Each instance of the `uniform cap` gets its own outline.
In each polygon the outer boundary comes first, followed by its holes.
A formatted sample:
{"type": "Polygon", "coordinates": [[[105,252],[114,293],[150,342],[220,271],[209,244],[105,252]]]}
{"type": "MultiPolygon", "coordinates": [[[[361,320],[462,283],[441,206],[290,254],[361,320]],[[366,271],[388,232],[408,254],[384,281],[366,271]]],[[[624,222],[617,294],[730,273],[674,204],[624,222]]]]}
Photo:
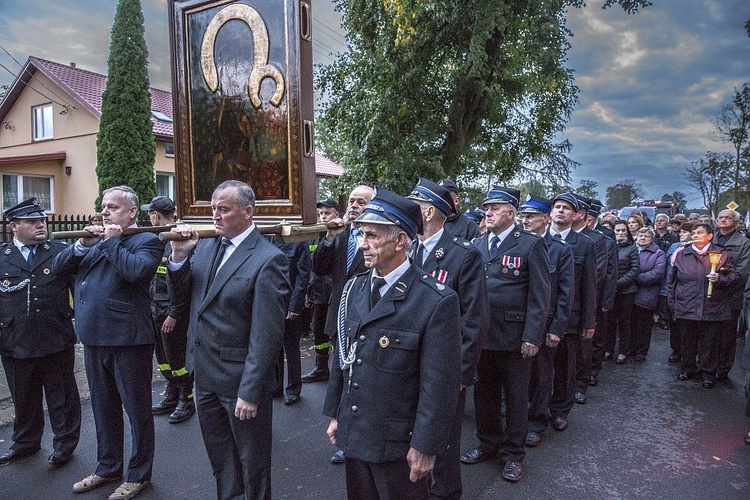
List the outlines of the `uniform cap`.
{"type": "Polygon", "coordinates": [[[169,198],[165,196],[155,196],[149,204],[140,205],[140,209],[144,211],[157,211],[166,214],[170,215],[174,213],[176,209],[175,203],[169,198]]]}
{"type": "Polygon", "coordinates": [[[551,211],[551,201],[541,196],[530,194],[527,197],[525,202],[520,207],[519,213],[539,214],[543,213],[548,215],[551,211]]]}
{"type": "Polygon", "coordinates": [[[414,240],[417,234],[422,234],[422,221],[421,210],[419,206],[413,202],[384,188],[375,186],[375,195],[370,202],[365,208],[362,215],[357,218],[354,222],[358,226],[363,223],[379,224],[386,225],[395,225],[400,227],[408,235],[410,239],[414,240]]]}
{"type": "Polygon", "coordinates": [[[598,217],[601,213],[604,207],[604,206],[601,201],[600,201],[596,199],[591,199],[590,210],[589,208],[588,214],[594,217],[598,217]]]}
{"type": "Polygon", "coordinates": [[[423,200],[431,203],[446,216],[449,216],[456,213],[456,209],[451,195],[448,189],[433,182],[427,179],[421,178],[408,197],[406,199],[423,200]]]}
{"type": "Polygon", "coordinates": [[[552,204],[559,200],[564,201],[572,205],[575,211],[579,211],[580,209],[578,199],[573,194],[569,192],[564,192],[566,193],[561,193],[555,196],[552,200],[552,204]]]}
{"type": "Polygon", "coordinates": [[[5,215],[6,219],[9,221],[16,219],[30,219],[47,218],[47,214],[45,213],[43,208],[38,202],[37,198],[30,198],[6,210],[5,215]]]}
{"type": "Polygon", "coordinates": [[[591,199],[584,196],[573,193],[573,197],[574,196],[577,198],[579,207],[578,211],[586,210],[587,214],[591,207],[591,199]]]}
{"type": "Polygon", "coordinates": [[[474,210],[468,211],[463,215],[465,216],[477,224],[479,224],[486,216],[486,211],[480,208],[475,208],[474,210]]]}
{"type": "Polygon", "coordinates": [[[491,204],[501,203],[510,204],[517,209],[518,207],[520,195],[520,191],[515,189],[499,186],[494,186],[491,188],[482,204],[484,206],[491,204]]]}
{"type": "Polygon", "coordinates": [[[324,200],[319,202],[316,204],[316,208],[326,207],[336,209],[334,210],[340,211],[340,207],[338,203],[334,200],[330,198],[324,200]]]}
{"type": "Polygon", "coordinates": [[[458,188],[454,181],[448,178],[447,178],[438,182],[438,186],[439,185],[445,188],[449,191],[453,193],[458,194],[458,188]]]}

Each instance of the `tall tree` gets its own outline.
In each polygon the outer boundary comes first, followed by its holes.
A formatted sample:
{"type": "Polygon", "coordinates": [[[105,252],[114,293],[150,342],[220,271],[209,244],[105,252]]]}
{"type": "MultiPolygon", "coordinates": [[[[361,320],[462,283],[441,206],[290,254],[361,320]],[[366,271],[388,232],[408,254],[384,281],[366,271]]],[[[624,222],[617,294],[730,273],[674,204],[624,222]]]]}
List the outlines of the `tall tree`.
{"type": "Polygon", "coordinates": [[[140,0],[119,0],[111,32],[111,41],[108,62],[108,81],[102,96],[102,113],[97,141],[97,163],[96,170],[99,186],[99,197],[95,203],[98,209],[103,189],[119,185],[127,185],[134,189],[141,200],[149,200],[157,193],[153,168],[155,160],[155,140],[152,130],[148,69],[148,53],[144,36],[144,21],[140,0]]]}
{"type": "Polygon", "coordinates": [[[741,89],[735,89],[731,102],[723,104],[714,122],[715,126],[721,140],[732,144],[734,150],[733,189],[739,189],[741,185],[743,151],[750,147],[750,83],[744,83],[741,89]]]}
{"type": "MultiPolygon", "coordinates": [[[[459,2],[427,2],[348,0],[334,0],[348,35],[349,51],[329,66],[320,69],[316,84],[328,98],[318,119],[319,143],[327,156],[347,166],[348,171],[342,182],[381,183],[400,192],[409,189],[420,175],[435,179],[445,177],[471,179],[482,177],[505,184],[519,173],[568,183],[571,169],[577,164],[568,158],[569,142],[555,143],[556,134],[561,132],[578,98],[572,70],[566,67],[569,31],[565,23],[568,8],[584,6],[583,0],[466,0],[459,2]]],[[[651,3],[643,0],[605,0],[605,8],[617,4],[630,14],[651,3]]]]}
{"type": "Polygon", "coordinates": [[[686,196],[682,191],[675,191],[670,194],[666,192],[661,198],[662,200],[667,201],[673,201],[675,204],[677,212],[681,213],[685,211],[687,205],[687,201],[686,196]]]}
{"type": "Polygon", "coordinates": [[[645,193],[644,187],[633,179],[625,179],[612,186],[606,188],[606,206],[612,208],[620,208],[632,205],[638,199],[642,198],[645,193]]]}
{"type": "Polygon", "coordinates": [[[707,152],[704,158],[692,162],[690,167],[687,167],[685,175],[688,183],[701,193],[705,207],[713,213],[718,215],[719,207],[719,197],[724,190],[729,188],[732,184],[733,159],[731,154],[727,153],[719,153],[707,152]]]}

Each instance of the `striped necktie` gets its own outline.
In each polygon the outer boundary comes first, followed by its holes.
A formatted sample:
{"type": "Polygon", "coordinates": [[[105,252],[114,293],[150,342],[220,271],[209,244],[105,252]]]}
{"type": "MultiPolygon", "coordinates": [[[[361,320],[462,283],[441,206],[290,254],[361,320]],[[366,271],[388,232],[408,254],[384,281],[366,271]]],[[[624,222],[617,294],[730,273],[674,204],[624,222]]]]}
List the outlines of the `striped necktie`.
{"type": "Polygon", "coordinates": [[[353,261],[357,251],[358,245],[358,237],[360,230],[356,228],[352,228],[349,235],[347,251],[347,264],[346,268],[347,272],[350,271],[353,261]]]}

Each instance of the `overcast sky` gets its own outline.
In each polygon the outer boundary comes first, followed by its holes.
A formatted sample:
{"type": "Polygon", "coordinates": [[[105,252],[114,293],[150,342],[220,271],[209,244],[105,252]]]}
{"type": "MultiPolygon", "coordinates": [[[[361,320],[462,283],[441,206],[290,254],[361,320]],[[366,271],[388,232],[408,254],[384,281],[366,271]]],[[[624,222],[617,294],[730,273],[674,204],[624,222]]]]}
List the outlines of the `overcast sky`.
{"type": "MultiPolygon", "coordinates": [[[[644,186],[647,198],[659,198],[663,193],[678,190],[686,192],[690,208],[703,205],[699,194],[684,182],[684,169],[708,151],[731,151],[729,145],[718,142],[711,123],[723,102],[730,100],[733,90],[750,81],[750,41],[742,25],[750,18],[750,0],[653,0],[654,5],[631,17],[618,8],[600,10],[601,0],[589,0],[589,7],[571,12],[568,25],[574,33],[569,61],[580,89],[580,102],[563,137],[573,142],[572,158],[582,164],[573,174],[574,187],[583,179],[596,180],[600,197],[604,199],[606,187],[625,179],[634,179],[644,186]]],[[[77,67],[105,74],[110,31],[117,0],[0,0],[0,45],[23,65],[29,54],[63,63],[76,62],[77,67]]],[[[142,0],[150,59],[151,86],[170,89],[168,17],[167,0],[142,0]]],[[[339,18],[328,0],[313,1],[314,62],[322,65],[331,61],[331,53],[345,49],[339,18]]],[[[0,85],[9,85],[20,67],[1,49],[0,85]]]]}

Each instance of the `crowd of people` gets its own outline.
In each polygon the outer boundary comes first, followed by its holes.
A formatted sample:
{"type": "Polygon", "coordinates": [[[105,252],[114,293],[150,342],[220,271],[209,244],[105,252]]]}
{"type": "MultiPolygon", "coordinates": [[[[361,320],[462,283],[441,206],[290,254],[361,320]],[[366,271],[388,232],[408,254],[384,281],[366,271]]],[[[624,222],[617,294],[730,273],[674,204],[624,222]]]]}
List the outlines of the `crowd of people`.
{"type": "MultiPolygon", "coordinates": [[[[327,229],[310,242],[287,243],[264,237],[253,221],[256,196],[249,185],[229,180],[216,187],[210,203],[216,236],[202,239],[195,228],[177,222],[175,202],[161,195],[141,206],[133,189],[122,185],[103,192],[102,210],[73,245],[47,240],[46,213],[33,198],[5,211],[14,239],[2,247],[0,296],[0,352],[16,410],[12,446],[0,456],[0,467],[39,452],[44,424],[42,397],[46,397],[54,439],[49,464],[60,468],[70,460],[80,436],[81,406],[73,371],[75,342],[83,344],[97,439],[97,469],[72,487],[77,494],[123,479],[109,499],[131,499],[150,485],[154,450],[154,415],[168,415],[169,423],[181,424],[196,413],[216,483],[217,498],[271,498],[272,398],[282,396],[285,406],[299,403],[304,383],[328,383],[322,412],[331,419],[326,434],[337,449],[330,462],[344,464],[348,498],[461,498],[461,466],[499,458],[501,477],[513,483],[523,478],[526,449],[541,445],[548,430],[566,431],[573,407],[585,404],[605,365],[646,362],[654,326],[668,331],[677,381],[698,380],[706,390],[726,380],[734,362],[737,336],[745,333],[744,305],[750,265],[750,242],[736,211],[724,210],[716,217],[657,214],[652,221],[636,210],[623,220],[604,212],[601,201],[565,191],[549,199],[494,185],[479,208],[464,212],[456,183],[421,179],[407,196],[364,185],[353,188],[343,209],[332,198],[318,202],[319,218],[327,229]],[[468,386],[473,386],[477,445],[461,451],[461,430],[468,386]],[[154,233],[137,231],[138,209],[148,211],[152,226],[171,226],[172,242],[165,245],[154,233]],[[299,341],[308,329],[314,334],[314,370],[302,376],[299,341]],[[166,383],[162,398],[154,404],[151,397],[153,356],[166,383]],[[131,456],[125,464],[123,408],[131,426],[131,456]]],[[[743,358],[743,368],[750,369],[750,351],[743,358]]]]}

